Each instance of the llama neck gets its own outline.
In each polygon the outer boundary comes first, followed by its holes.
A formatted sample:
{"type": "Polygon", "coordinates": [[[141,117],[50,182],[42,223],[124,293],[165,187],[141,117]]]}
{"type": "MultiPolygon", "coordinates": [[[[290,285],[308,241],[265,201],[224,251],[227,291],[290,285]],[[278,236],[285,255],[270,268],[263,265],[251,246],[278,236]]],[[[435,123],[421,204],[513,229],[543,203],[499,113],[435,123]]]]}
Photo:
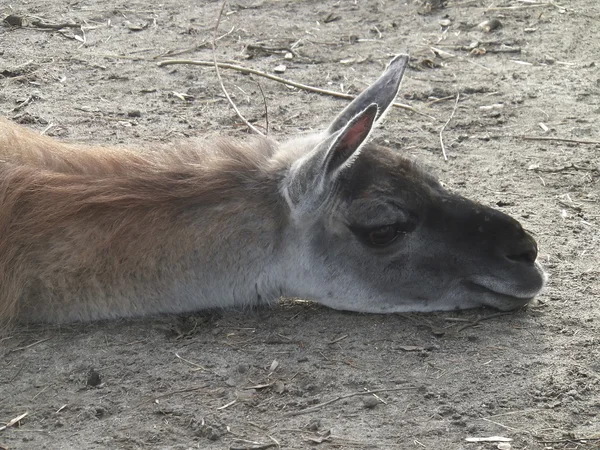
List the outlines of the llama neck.
{"type": "Polygon", "coordinates": [[[93,149],[82,149],[81,166],[87,170],[45,171],[33,166],[4,167],[5,180],[13,176],[36,187],[28,190],[19,185],[19,192],[3,203],[14,208],[7,225],[13,238],[3,242],[1,269],[8,273],[11,284],[0,287],[16,296],[18,316],[27,321],[67,322],[138,316],[161,313],[180,313],[216,307],[229,307],[270,301],[280,296],[279,281],[275,277],[273,267],[285,220],[284,202],[278,191],[279,176],[269,160],[275,148],[267,140],[248,144],[224,142],[206,150],[189,147],[174,149],[166,156],[152,156],[153,160],[142,160],[136,155],[132,168],[128,169],[129,162],[117,152],[101,154],[106,166],[101,170],[88,170],[96,156],[93,149]],[[116,159],[118,171],[110,172],[113,165],[106,155],[116,159]],[[21,202],[29,208],[18,208],[21,202]]]}

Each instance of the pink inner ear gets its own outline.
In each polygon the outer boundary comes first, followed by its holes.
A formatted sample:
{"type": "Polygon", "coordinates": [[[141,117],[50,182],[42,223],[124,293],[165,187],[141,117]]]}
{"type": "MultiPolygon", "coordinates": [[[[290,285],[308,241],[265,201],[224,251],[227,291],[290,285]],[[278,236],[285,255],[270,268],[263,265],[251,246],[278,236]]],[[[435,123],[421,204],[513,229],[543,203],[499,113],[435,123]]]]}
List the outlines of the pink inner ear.
{"type": "Polygon", "coordinates": [[[346,131],[341,143],[343,147],[349,149],[353,151],[360,145],[368,134],[371,128],[374,117],[369,114],[366,114],[358,120],[351,128],[346,131]]]}
{"type": "Polygon", "coordinates": [[[378,110],[377,106],[373,104],[366,109],[352,120],[350,124],[341,132],[342,134],[330,150],[326,162],[327,172],[330,173],[340,167],[348,161],[366,139],[373,126],[378,110]]]}

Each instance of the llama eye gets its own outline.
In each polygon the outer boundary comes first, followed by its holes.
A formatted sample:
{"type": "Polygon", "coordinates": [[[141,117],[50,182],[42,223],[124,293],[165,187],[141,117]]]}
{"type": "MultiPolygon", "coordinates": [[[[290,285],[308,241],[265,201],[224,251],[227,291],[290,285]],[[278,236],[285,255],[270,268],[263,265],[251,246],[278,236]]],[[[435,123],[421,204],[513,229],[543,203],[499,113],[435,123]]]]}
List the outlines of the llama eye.
{"type": "Polygon", "coordinates": [[[415,230],[417,224],[416,220],[412,219],[407,221],[374,227],[350,226],[350,231],[360,240],[365,244],[371,247],[385,247],[391,244],[399,238],[415,230]]]}
{"type": "Polygon", "coordinates": [[[379,246],[385,246],[390,244],[400,235],[400,231],[397,226],[393,225],[388,225],[368,230],[366,237],[370,245],[381,247],[379,246]]]}

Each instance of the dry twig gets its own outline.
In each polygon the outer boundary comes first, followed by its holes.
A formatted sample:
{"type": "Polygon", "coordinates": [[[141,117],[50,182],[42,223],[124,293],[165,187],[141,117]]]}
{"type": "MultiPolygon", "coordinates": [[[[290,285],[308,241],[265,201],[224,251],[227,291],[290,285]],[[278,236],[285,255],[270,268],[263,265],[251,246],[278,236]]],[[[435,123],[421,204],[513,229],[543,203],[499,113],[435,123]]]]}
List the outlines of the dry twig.
{"type": "Polygon", "coordinates": [[[40,28],[50,29],[57,30],[64,28],[77,28],[81,29],[81,25],[79,24],[71,23],[67,23],[53,24],[44,22],[40,20],[38,20],[31,22],[31,25],[40,28]]]}
{"type": "Polygon", "coordinates": [[[232,406],[237,403],[237,399],[234,400],[220,407],[216,408],[218,410],[223,410],[231,406],[232,406]]]}
{"type": "Polygon", "coordinates": [[[28,415],[28,412],[26,412],[14,418],[4,425],[2,426],[0,426],[0,431],[2,431],[7,428],[14,426],[16,424],[17,424],[24,418],[28,415]]]}
{"type": "Polygon", "coordinates": [[[534,141],[549,141],[564,142],[580,144],[596,145],[600,145],[600,141],[580,140],[564,138],[545,137],[525,136],[521,136],[521,140],[534,141]]]}
{"type": "Polygon", "coordinates": [[[233,445],[229,447],[229,450],[265,450],[274,447],[279,447],[277,446],[279,445],[274,442],[270,443],[269,443],[251,446],[233,446],[233,445]]]}
{"type": "Polygon", "coordinates": [[[512,314],[512,312],[501,312],[499,313],[495,313],[487,316],[483,316],[479,317],[473,321],[462,326],[462,327],[458,328],[457,332],[459,332],[471,327],[473,327],[479,325],[481,321],[487,320],[498,317],[512,314]]]}
{"type": "Polygon", "coordinates": [[[530,170],[535,172],[556,173],[571,170],[585,171],[589,171],[593,172],[600,171],[600,168],[592,167],[584,167],[578,166],[570,162],[568,165],[560,167],[554,168],[545,168],[535,167],[530,170]]]}
{"type": "Polygon", "coordinates": [[[216,46],[217,34],[224,8],[228,0],[223,0],[217,19],[213,35],[212,46],[213,62],[218,80],[222,90],[228,101],[235,111],[238,116],[246,125],[250,129],[257,134],[264,137],[265,135],[261,132],[248,121],[241,113],[231,98],[224,85],[220,74],[219,65],[216,58],[216,46]]]}
{"type": "Polygon", "coordinates": [[[265,135],[268,136],[269,130],[269,126],[268,109],[266,97],[259,81],[257,81],[257,84],[261,93],[263,100],[265,116],[265,135]]]}
{"type": "Polygon", "coordinates": [[[145,403],[174,395],[182,393],[186,393],[195,391],[203,389],[209,387],[209,384],[199,386],[180,389],[165,393],[148,399],[141,402],[134,406],[135,409],[145,403]]]}
{"type": "Polygon", "coordinates": [[[462,6],[469,4],[480,2],[480,0],[464,0],[466,1],[457,2],[453,2],[446,4],[446,8],[462,6]]]}
{"type": "Polygon", "coordinates": [[[448,161],[448,158],[446,153],[444,144],[443,139],[443,131],[444,131],[446,127],[452,119],[456,112],[460,96],[459,92],[458,94],[457,92],[455,104],[452,112],[449,118],[448,119],[441,128],[439,134],[440,141],[442,152],[444,159],[444,161],[448,161]]]}
{"type": "Polygon", "coordinates": [[[349,335],[345,334],[327,343],[329,344],[327,345],[331,345],[339,342],[347,338],[348,336],[349,335]]]}
{"type": "Polygon", "coordinates": [[[600,437],[594,437],[590,437],[572,438],[568,439],[546,440],[541,440],[538,442],[542,443],[547,444],[568,443],[579,444],[587,443],[592,441],[597,442],[595,441],[600,441],[600,437]]]}
{"type": "Polygon", "coordinates": [[[10,349],[7,353],[8,354],[28,349],[39,344],[47,341],[51,339],[52,339],[52,337],[48,337],[37,341],[31,344],[21,347],[19,347],[14,349],[10,349]]]}
{"type": "Polygon", "coordinates": [[[276,445],[279,450],[281,447],[280,443],[273,437],[269,435],[267,437],[273,441],[276,445]]]}
{"type": "MultiPolygon", "coordinates": [[[[182,64],[187,65],[212,66],[216,65],[221,68],[235,70],[244,73],[248,73],[263,77],[277,82],[304,90],[334,97],[352,100],[357,96],[323,89],[299,83],[254,69],[232,64],[219,62],[220,63],[198,60],[165,60],[157,63],[159,67],[162,66],[182,64]]],[[[394,103],[391,105],[437,121],[435,117],[423,113],[408,105],[400,103],[394,103]]]]}
{"type": "Polygon", "coordinates": [[[10,112],[16,112],[22,109],[31,103],[36,97],[35,95],[30,95],[28,98],[18,104],[17,106],[10,110],[10,112]]]}
{"type": "Polygon", "coordinates": [[[500,7],[491,7],[487,8],[487,11],[501,11],[518,10],[535,8],[551,6],[561,9],[560,6],[553,2],[549,2],[547,3],[537,3],[526,5],[516,5],[500,7]]]}
{"type": "Polygon", "coordinates": [[[402,387],[400,388],[379,389],[373,390],[369,390],[357,392],[336,397],[332,399],[314,406],[297,411],[289,412],[283,415],[286,417],[291,417],[305,414],[317,411],[324,407],[341,400],[349,398],[358,396],[371,395],[378,393],[384,392],[388,392],[418,389],[415,387],[402,387]]]}
{"type": "Polygon", "coordinates": [[[214,375],[214,372],[200,365],[182,357],[176,352],[175,351],[175,356],[182,361],[194,367],[194,370],[200,370],[206,372],[213,373],[214,375]]]}
{"type": "Polygon", "coordinates": [[[8,382],[9,384],[11,383],[19,376],[23,369],[25,365],[25,362],[23,362],[18,370],[11,378],[8,382]]]}

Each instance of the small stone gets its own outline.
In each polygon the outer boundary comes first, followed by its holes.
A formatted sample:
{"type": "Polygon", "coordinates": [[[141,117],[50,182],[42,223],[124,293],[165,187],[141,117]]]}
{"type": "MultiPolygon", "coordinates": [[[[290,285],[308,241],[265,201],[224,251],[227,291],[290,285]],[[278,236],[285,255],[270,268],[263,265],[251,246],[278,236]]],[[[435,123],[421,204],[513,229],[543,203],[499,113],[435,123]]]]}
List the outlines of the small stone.
{"type": "Polygon", "coordinates": [[[318,431],[321,426],[321,419],[312,419],[306,426],[306,428],[310,431],[318,431]]]}
{"type": "Polygon", "coordinates": [[[252,389],[244,389],[246,390],[241,390],[237,392],[237,400],[243,402],[249,402],[253,400],[256,396],[256,390],[252,389]]]}
{"type": "Polygon", "coordinates": [[[137,118],[141,117],[141,111],[139,110],[131,110],[127,112],[127,116],[130,117],[137,118]]]}
{"type": "Polygon", "coordinates": [[[135,23],[135,24],[128,21],[125,21],[123,24],[131,31],[137,32],[145,29],[148,27],[149,23],[146,22],[142,23],[135,23]]]}
{"type": "Polygon", "coordinates": [[[488,111],[491,110],[502,109],[504,108],[504,104],[502,103],[496,103],[496,104],[480,106],[479,109],[488,111]]]}
{"type": "Polygon", "coordinates": [[[281,65],[276,66],[273,70],[275,73],[283,73],[285,72],[287,67],[283,64],[281,65]]]}
{"type": "Polygon", "coordinates": [[[4,20],[8,25],[13,26],[19,26],[19,27],[23,25],[23,19],[21,16],[13,15],[8,15],[4,20]]]}
{"type": "Polygon", "coordinates": [[[363,406],[368,409],[372,409],[379,405],[379,403],[380,403],[378,399],[372,396],[368,396],[363,399],[363,406]]]}
{"type": "Polygon", "coordinates": [[[213,391],[213,395],[216,397],[221,398],[225,397],[228,393],[228,390],[224,388],[218,388],[213,391]]]}
{"type": "Polygon", "coordinates": [[[287,52],[284,56],[284,59],[289,60],[293,59],[293,54],[291,52],[287,52]]]}
{"type": "Polygon", "coordinates": [[[512,447],[510,443],[504,442],[497,444],[497,448],[500,450],[511,450],[512,447]]]}
{"type": "Polygon", "coordinates": [[[278,394],[282,394],[285,390],[285,386],[283,382],[281,381],[276,381],[273,385],[273,391],[277,393],[278,394]]]}
{"type": "Polygon", "coordinates": [[[273,361],[269,369],[269,370],[271,373],[276,371],[280,364],[277,360],[273,360],[273,361]]]}
{"type": "Polygon", "coordinates": [[[215,441],[220,439],[222,433],[217,429],[211,426],[206,425],[202,425],[198,431],[197,432],[198,435],[206,438],[212,441],[215,441]]]}
{"type": "Polygon", "coordinates": [[[443,19],[439,21],[439,25],[443,27],[447,27],[451,25],[451,23],[452,23],[450,19],[443,19]]]}
{"type": "Polygon", "coordinates": [[[495,19],[491,19],[481,22],[478,26],[478,28],[487,33],[499,28],[503,25],[502,24],[499,20],[494,18],[495,19]]]}
{"type": "Polygon", "coordinates": [[[228,386],[233,387],[239,386],[237,385],[241,384],[241,379],[237,376],[231,376],[225,380],[225,384],[228,386]]]}
{"type": "Polygon", "coordinates": [[[91,387],[95,387],[101,384],[101,378],[99,373],[93,369],[91,369],[88,373],[86,384],[91,387]]]}

